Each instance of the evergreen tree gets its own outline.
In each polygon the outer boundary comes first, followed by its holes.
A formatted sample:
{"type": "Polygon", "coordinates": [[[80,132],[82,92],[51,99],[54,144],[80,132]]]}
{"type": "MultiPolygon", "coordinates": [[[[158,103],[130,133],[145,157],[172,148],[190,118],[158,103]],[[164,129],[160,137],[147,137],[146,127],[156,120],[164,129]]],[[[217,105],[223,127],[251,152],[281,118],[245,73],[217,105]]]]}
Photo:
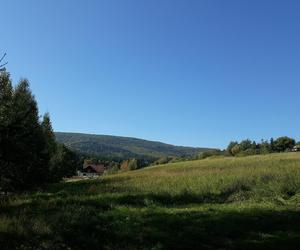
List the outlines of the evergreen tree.
{"type": "Polygon", "coordinates": [[[30,90],[27,80],[22,80],[12,92],[12,96],[9,117],[4,118],[6,121],[5,134],[1,136],[1,140],[4,144],[2,148],[2,157],[1,161],[2,175],[2,180],[4,180],[1,185],[2,189],[11,190],[22,190],[37,186],[44,182],[47,178],[48,172],[49,152],[48,154],[47,146],[41,125],[39,121],[38,110],[36,101],[30,90]]]}
{"type": "Polygon", "coordinates": [[[12,121],[13,89],[9,74],[6,72],[2,72],[4,73],[0,73],[0,189],[5,190],[9,189],[10,183],[10,179],[8,179],[6,174],[12,163],[13,157],[10,151],[9,146],[11,142],[9,137],[10,129],[10,125],[12,121]]]}
{"type": "Polygon", "coordinates": [[[65,177],[73,176],[78,165],[78,160],[77,155],[62,145],[57,146],[49,115],[47,112],[40,123],[39,116],[37,104],[34,97],[29,88],[28,80],[22,80],[14,89],[8,73],[4,72],[0,74],[0,191],[19,191],[28,189],[42,184],[48,181],[57,181],[65,177]]]}
{"type": "Polygon", "coordinates": [[[47,145],[47,148],[49,153],[51,157],[55,154],[57,145],[55,138],[54,132],[53,131],[52,124],[51,122],[49,113],[47,113],[43,116],[42,127],[43,131],[47,145]]]}
{"type": "Polygon", "coordinates": [[[272,137],[270,140],[270,152],[274,152],[275,150],[274,140],[272,137]]]}

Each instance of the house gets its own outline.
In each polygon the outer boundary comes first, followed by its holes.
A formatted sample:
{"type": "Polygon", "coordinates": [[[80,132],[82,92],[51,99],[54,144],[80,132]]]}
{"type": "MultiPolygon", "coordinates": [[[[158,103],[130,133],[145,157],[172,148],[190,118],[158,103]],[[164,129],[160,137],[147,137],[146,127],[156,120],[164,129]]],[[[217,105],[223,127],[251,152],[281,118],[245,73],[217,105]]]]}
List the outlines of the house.
{"type": "Polygon", "coordinates": [[[84,163],[81,171],[78,171],[78,176],[80,176],[85,177],[83,176],[89,177],[93,177],[98,176],[103,174],[106,169],[107,168],[103,165],[105,164],[92,164],[84,163]]]}
{"type": "Polygon", "coordinates": [[[292,148],[292,152],[296,152],[300,151],[300,145],[297,145],[292,148]]]}

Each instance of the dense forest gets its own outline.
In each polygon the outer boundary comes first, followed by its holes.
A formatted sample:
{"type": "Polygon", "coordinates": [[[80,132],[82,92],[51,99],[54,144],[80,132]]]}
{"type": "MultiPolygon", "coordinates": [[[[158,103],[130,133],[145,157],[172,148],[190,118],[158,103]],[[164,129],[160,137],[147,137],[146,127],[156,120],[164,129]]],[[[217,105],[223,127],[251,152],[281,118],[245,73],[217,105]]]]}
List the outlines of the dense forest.
{"type": "Polygon", "coordinates": [[[112,158],[122,160],[132,158],[144,159],[151,160],[163,157],[184,157],[193,156],[205,151],[210,150],[209,148],[201,148],[177,146],[155,141],[150,141],[141,139],[117,136],[99,135],[76,133],[67,133],[57,132],[55,133],[57,141],[82,154],[91,155],[104,158],[112,158]]]}

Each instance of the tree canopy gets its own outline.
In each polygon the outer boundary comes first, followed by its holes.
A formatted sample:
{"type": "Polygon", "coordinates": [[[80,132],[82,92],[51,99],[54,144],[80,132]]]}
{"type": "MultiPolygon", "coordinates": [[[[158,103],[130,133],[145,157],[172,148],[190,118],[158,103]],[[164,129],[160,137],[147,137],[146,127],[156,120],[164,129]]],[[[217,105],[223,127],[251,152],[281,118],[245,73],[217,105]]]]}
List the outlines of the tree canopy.
{"type": "Polygon", "coordinates": [[[20,191],[29,189],[43,184],[50,181],[58,180],[75,172],[76,163],[74,162],[75,156],[66,148],[62,146],[58,148],[53,131],[49,114],[44,115],[43,121],[40,121],[37,103],[29,87],[29,82],[25,79],[21,80],[14,88],[8,72],[1,72],[0,75],[0,191],[20,191]],[[58,159],[54,161],[57,166],[55,170],[60,174],[52,174],[53,169],[52,162],[54,162],[53,158],[58,159]],[[69,167],[68,171],[57,171],[58,166],[69,167]],[[56,178],[52,179],[53,175],[56,178]]]}

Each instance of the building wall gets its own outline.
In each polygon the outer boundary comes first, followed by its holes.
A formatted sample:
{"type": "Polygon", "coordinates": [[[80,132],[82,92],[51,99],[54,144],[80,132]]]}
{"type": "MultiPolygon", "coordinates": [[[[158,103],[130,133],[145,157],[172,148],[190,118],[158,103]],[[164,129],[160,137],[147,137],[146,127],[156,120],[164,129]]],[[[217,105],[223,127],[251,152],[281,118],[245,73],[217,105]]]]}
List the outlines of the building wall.
{"type": "Polygon", "coordinates": [[[83,177],[96,177],[100,175],[101,174],[95,173],[90,173],[78,171],[78,176],[83,177]]]}

